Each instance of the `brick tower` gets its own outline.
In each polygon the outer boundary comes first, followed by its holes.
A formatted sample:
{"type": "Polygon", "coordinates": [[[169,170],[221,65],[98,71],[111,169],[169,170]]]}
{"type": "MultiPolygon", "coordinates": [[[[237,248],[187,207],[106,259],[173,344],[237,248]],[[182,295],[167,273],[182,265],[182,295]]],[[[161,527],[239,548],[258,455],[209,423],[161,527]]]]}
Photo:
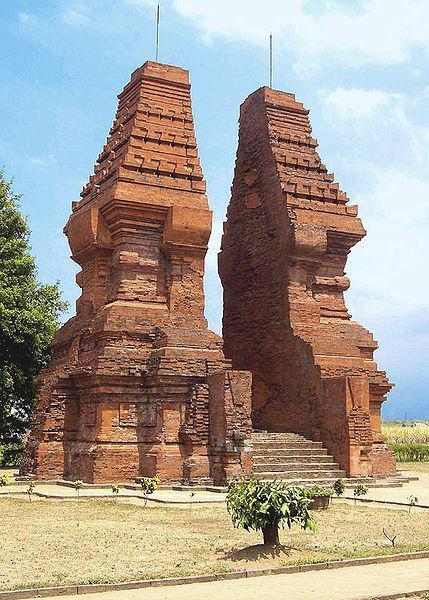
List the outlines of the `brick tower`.
{"type": "Polygon", "coordinates": [[[392,386],[373,360],[373,352],[378,346],[369,332],[349,317],[342,294],[350,285],[345,273],[347,256],[351,249],[366,233],[357,214],[357,207],[347,205],[348,199],[322,163],[316,151],[317,143],[312,137],[308,111],[290,94],[264,87],[251,94],[241,107],[238,150],[232,192],[219,258],[219,270],[224,290],[224,308],[223,329],[225,355],[232,360],[233,368],[250,370],[253,376],[252,419],[254,427],[273,432],[294,432],[322,442],[343,469],[351,476],[387,476],[395,473],[395,463],[392,453],[385,447],[380,427],[380,410],[386,394],[392,386]]]}
{"type": "Polygon", "coordinates": [[[75,316],[59,330],[52,345],[53,361],[40,378],[37,407],[25,453],[22,473],[34,473],[41,478],[82,479],[89,482],[126,481],[141,476],[159,476],[164,481],[225,480],[226,476],[248,474],[251,469],[251,454],[245,445],[250,431],[250,374],[232,371],[223,355],[221,338],[208,330],[204,314],[204,260],[211,229],[211,218],[195,139],[188,72],[180,68],[148,62],[135,71],[119,97],[118,110],[108,138],[79,202],[74,202],[71,215],[65,229],[74,260],[82,267],[76,281],[82,289],[75,316]]]}

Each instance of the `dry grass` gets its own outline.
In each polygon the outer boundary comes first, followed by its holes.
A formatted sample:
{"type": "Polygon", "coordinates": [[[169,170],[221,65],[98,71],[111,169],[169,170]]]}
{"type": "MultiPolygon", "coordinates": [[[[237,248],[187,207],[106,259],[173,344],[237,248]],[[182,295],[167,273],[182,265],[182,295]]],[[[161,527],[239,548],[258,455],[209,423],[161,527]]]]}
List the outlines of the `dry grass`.
{"type": "Polygon", "coordinates": [[[382,432],[386,437],[388,443],[402,443],[425,444],[429,444],[429,427],[421,426],[417,426],[413,427],[409,426],[404,426],[396,424],[390,424],[386,423],[382,425],[382,432]]]}
{"type": "Polygon", "coordinates": [[[308,562],[384,553],[392,551],[382,532],[383,527],[398,532],[396,552],[429,549],[429,512],[409,515],[406,511],[380,510],[339,504],[316,514],[318,529],[316,534],[295,529],[280,533],[285,549],[275,554],[267,553],[261,545],[261,535],[233,529],[224,505],[175,508],[150,506],[142,507],[113,501],[87,500],[63,502],[6,498],[0,500],[2,515],[2,533],[0,549],[0,589],[74,583],[106,582],[185,575],[308,562]]]}

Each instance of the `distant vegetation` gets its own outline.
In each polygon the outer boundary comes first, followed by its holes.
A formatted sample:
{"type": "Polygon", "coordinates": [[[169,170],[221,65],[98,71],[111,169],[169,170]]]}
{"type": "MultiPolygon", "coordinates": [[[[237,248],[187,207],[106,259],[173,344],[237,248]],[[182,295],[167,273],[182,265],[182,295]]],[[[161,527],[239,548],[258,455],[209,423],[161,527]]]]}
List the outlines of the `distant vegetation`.
{"type": "Polygon", "coordinates": [[[422,462],[429,461],[429,421],[409,422],[403,422],[383,422],[382,431],[390,448],[394,451],[397,460],[401,462],[422,462]]]}

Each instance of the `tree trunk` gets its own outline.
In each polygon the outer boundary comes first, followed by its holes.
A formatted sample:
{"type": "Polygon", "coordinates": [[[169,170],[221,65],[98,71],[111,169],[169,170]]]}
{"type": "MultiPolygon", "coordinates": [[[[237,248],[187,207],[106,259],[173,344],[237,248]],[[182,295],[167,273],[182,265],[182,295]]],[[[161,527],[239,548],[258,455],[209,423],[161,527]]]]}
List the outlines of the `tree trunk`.
{"type": "Polygon", "coordinates": [[[264,545],[273,546],[280,544],[279,537],[279,529],[277,523],[274,523],[267,526],[262,529],[264,542],[264,545]]]}

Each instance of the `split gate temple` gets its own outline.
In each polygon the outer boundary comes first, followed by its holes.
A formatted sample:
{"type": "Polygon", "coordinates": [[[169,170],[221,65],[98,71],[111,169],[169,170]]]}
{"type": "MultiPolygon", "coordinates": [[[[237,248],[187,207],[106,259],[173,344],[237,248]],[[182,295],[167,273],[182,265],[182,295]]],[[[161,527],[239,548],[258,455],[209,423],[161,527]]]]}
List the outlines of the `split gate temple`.
{"type": "Polygon", "coordinates": [[[118,111],[104,147],[65,228],[74,260],[82,267],[76,279],[82,290],[75,315],[57,333],[52,345],[53,360],[40,378],[37,405],[21,471],[44,479],[82,479],[88,482],[120,482],[157,474],[162,482],[224,481],[233,476],[281,477],[286,480],[331,482],[340,476],[387,476],[396,473],[393,456],[384,444],[380,429],[380,408],[391,385],[371,357],[377,346],[370,333],[350,319],[342,297],[349,284],[344,272],[348,252],[365,234],[355,206],[347,206],[347,199],[319,159],[306,111],[293,95],[263,87],[252,94],[241,106],[239,141],[233,189],[219,257],[219,269],[224,289],[223,340],[208,329],[204,314],[204,260],[211,229],[211,217],[195,140],[188,71],[150,61],[135,71],[119,97],[118,111]]]}

